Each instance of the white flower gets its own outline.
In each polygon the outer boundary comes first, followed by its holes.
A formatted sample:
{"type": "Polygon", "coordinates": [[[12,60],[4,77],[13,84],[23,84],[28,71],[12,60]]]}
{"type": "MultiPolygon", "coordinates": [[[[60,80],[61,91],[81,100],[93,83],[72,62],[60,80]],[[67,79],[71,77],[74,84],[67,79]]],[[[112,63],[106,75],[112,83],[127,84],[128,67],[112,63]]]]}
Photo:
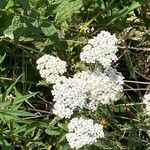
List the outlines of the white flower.
{"type": "Polygon", "coordinates": [[[80,79],[86,81],[86,87],[84,88],[85,92],[83,92],[87,94],[87,100],[85,101],[85,105],[84,107],[93,111],[95,111],[96,110],[98,105],[101,104],[108,104],[112,102],[118,101],[117,94],[122,92],[123,90],[123,86],[122,86],[124,82],[123,81],[124,78],[121,73],[117,72],[115,69],[111,68],[107,68],[103,74],[101,71],[97,70],[95,72],[89,71],[82,71],[82,72],[75,75],[75,77],[80,79]]]}
{"type": "Polygon", "coordinates": [[[81,60],[86,62],[89,63],[94,63],[98,62],[104,66],[102,67],[109,67],[113,61],[114,62],[118,60],[117,56],[115,55],[118,50],[116,45],[117,41],[117,39],[115,35],[111,35],[108,31],[101,31],[97,36],[92,39],[89,39],[88,43],[87,45],[83,47],[83,50],[80,55],[81,60]]]}
{"type": "Polygon", "coordinates": [[[38,69],[41,76],[43,78],[48,82],[51,83],[55,83],[55,82],[60,76],[61,75],[65,72],[66,72],[66,62],[59,59],[59,58],[46,54],[45,54],[36,61],[37,65],[37,69],[38,69]]]}
{"type": "Polygon", "coordinates": [[[145,105],[145,109],[146,113],[150,116],[150,94],[145,94],[143,98],[143,102],[145,105]]]}
{"type": "Polygon", "coordinates": [[[83,108],[86,98],[85,92],[84,89],[86,85],[86,82],[79,79],[71,78],[64,78],[61,80],[56,82],[55,85],[53,85],[52,95],[54,96],[53,101],[55,102],[53,112],[56,115],[60,116],[61,118],[65,117],[66,118],[70,118],[70,117],[73,113],[74,109],[76,109],[78,107],[83,108]]]}
{"type": "Polygon", "coordinates": [[[65,117],[66,118],[70,118],[76,108],[85,108],[94,111],[96,110],[99,104],[108,104],[114,102],[118,100],[117,95],[119,93],[123,91],[123,76],[113,68],[107,68],[103,74],[100,70],[92,71],[83,71],[79,73],[75,74],[73,78],[68,78],[62,77],[62,80],[61,78],[55,82],[55,85],[53,85],[52,95],[54,96],[53,101],[55,102],[53,112],[56,115],[60,116],[61,118],[65,117]]]}
{"type": "Polygon", "coordinates": [[[84,119],[81,117],[79,118],[75,117],[77,118],[73,118],[68,125],[69,133],[66,134],[66,138],[69,143],[70,147],[73,148],[79,149],[80,148],[85,145],[91,145],[96,142],[97,142],[98,137],[99,138],[103,138],[104,136],[103,127],[102,125],[95,123],[94,125],[94,121],[91,119],[84,119]]]}

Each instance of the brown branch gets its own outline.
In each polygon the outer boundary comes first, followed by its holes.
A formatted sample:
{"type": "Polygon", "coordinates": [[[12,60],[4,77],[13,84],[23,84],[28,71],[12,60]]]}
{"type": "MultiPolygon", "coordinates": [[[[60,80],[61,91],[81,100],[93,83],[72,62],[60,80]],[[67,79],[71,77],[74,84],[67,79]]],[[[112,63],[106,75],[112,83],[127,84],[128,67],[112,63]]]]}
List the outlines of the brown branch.
{"type": "Polygon", "coordinates": [[[124,47],[126,46],[121,46],[117,45],[118,48],[123,49],[127,49],[141,51],[150,51],[150,48],[146,48],[138,47],[140,48],[134,47],[129,47],[131,46],[124,47]]]}
{"type": "Polygon", "coordinates": [[[150,89],[142,88],[138,88],[140,89],[125,89],[122,91],[149,91],[150,89]]]}
{"type": "Polygon", "coordinates": [[[136,81],[124,80],[124,82],[129,83],[133,83],[144,84],[148,84],[149,86],[150,82],[146,82],[136,81]]]}

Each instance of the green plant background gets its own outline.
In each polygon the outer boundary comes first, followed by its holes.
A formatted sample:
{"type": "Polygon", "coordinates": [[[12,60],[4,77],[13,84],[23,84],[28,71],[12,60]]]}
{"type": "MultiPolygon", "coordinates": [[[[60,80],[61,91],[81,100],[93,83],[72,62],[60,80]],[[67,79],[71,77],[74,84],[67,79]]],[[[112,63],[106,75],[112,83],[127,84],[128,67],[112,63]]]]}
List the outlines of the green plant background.
{"type": "Polygon", "coordinates": [[[96,121],[104,124],[106,137],[92,146],[86,146],[81,149],[86,150],[106,150],[110,149],[115,150],[146,150],[150,149],[150,138],[147,133],[147,130],[150,129],[150,123],[148,119],[143,113],[143,105],[140,105],[141,99],[145,92],[149,93],[150,75],[150,13],[150,2],[147,0],[0,0],[0,91],[0,146],[2,150],[69,150],[70,148],[65,138],[67,131],[68,120],[61,119],[52,113],[53,103],[51,93],[52,86],[47,84],[41,79],[36,67],[36,60],[44,54],[52,54],[59,57],[67,62],[67,73],[71,75],[80,70],[79,68],[85,69],[84,64],[79,63],[79,55],[83,47],[89,38],[91,38],[102,30],[106,30],[116,34],[120,40],[118,45],[119,51],[119,61],[113,65],[122,72],[126,80],[124,87],[125,91],[122,99],[112,106],[99,108],[97,112],[92,115],[85,112],[80,112],[92,117],[96,121]],[[14,98],[9,98],[10,94],[14,98]]]}

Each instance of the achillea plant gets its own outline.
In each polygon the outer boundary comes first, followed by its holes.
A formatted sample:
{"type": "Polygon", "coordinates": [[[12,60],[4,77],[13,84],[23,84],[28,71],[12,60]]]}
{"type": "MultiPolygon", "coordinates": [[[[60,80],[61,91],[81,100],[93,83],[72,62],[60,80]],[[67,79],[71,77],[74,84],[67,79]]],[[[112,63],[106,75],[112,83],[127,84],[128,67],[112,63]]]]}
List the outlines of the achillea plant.
{"type": "Polygon", "coordinates": [[[0,0],[0,104],[0,149],[5,150],[74,150],[78,149],[83,150],[150,150],[150,109],[149,100],[150,69],[149,14],[150,8],[147,0],[122,0],[120,1],[110,0],[27,0],[0,0]]]}
{"type": "MultiPolygon", "coordinates": [[[[53,113],[58,116],[62,118],[70,118],[74,116],[74,110],[86,109],[87,113],[89,111],[96,112],[97,108],[103,105],[108,105],[113,103],[118,100],[117,95],[123,91],[124,78],[121,73],[111,67],[111,63],[117,59],[116,53],[118,50],[116,45],[117,39],[115,36],[106,31],[101,31],[97,36],[89,40],[87,45],[83,48],[83,52],[81,52],[81,60],[85,60],[86,63],[95,63],[98,61],[99,63],[94,70],[83,71],[75,73],[73,77],[69,77],[61,76],[66,70],[66,63],[53,56],[47,54],[43,56],[37,60],[37,65],[38,63],[37,69],[39,69],[41,77],[45,79],[50,83],[50,80],[53,85],[52,95],[54,96],[53,100],[54,102],[53,113]],[[103,68],[99,69],[102,64],[103,68]]],[[[68,126],[69,128],[69,132],[66,136],[70,146],[77,149],[87,144],[91,144],[96,141],[97,138],[102,138],[104,135],[103,130],[101,134],[102,125],[93,125],[93,120],[87,120],[75,118],[71,120],[68,126]]],[[[77,114],[80,118],[80,113],[77,114]]]]}

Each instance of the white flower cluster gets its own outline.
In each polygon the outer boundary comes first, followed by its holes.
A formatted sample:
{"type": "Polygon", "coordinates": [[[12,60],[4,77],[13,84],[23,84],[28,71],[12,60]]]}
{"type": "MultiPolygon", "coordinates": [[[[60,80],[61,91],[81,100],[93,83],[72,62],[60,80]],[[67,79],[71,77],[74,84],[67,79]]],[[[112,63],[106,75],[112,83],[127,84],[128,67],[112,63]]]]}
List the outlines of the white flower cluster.
{"type": "Polygon", "coordinates": [[[37,69],[38,69],[41,76],[43,78],[49,83],[55,83],[55,82],[60,76],[61,75],[65,72],[66,72],[66,62],[61,60],[61,59],[58,58],[50,55],[49,54],[45,54],[36,61],[37,65],[37,69]]]}
{"type": "Polygon", "coordinates": [[[85,101],[85,105],[84,107],[90,110],[95,111],[97,108],[99,104],[108,104],[112,102],[118,101],[117,94],[122,92],[123,90],[123,80],[124,78],[121,73],[117,72],[115,69],[111,68],[110,68],[105,71],[107,72],[102,73],[102,72],[98,70],[94,72],[92,71],[82,71],[82,72],[75,75],[75,77],[81,79],[81,80],[86,82],[86,88],[84,88],[86,94],[87,100],[85,101]]]}
{"type": "Polygon", "coordinates": [[[61,117],[61,118],[65,117],[66,118],[70,118],[70,117],[73,113],[74,109],[78,107],[83,108],[86,98],[85,92],[84,89],[86,85],[86,83],[85,82],[80,80],[81,79],[73,78],[67,78],[63,80],[60,80],[60,82],[57,81],[57,82],[53,87],[52,93],[54,97],[53,100],[54,101],[55,101],[53,112],[55,114],[61,117]]]}
{"type": "Polygon", "coordinates": [[[144,105],[145,103],[145,110],[148,116],[149,115],[150,117],[150,94],[145,94],[143,100],[144,105]]]}
{"type": "Polygon", "coordinates": [[[99,104],[108,104],[117,100],[117,94],[123,91],[123,86],[122,88],[123,82],[123,76],[113,68],[109,68],[111,69],[107,69],[103,74],[100,70],[94,71],[83,71],[80,73],[75,74],[73,78],[67,78],[62,81],[56,83],[53,87],[52,93],[54,97],[55,104],[54,105],[53,113],[61,117],[70,118],[73,113],[74,109],[78,107],[82,109],[83,108],[85,108],[94,111],[96,110],[99,104]]]}
{"type": "Polygon", "coordinates": [[[79,118],[75,117],[77,118],[73,118],[68,125],[69,133],[66,134],[67,141],[68,141],[71,148],[75,148],[78,149],[85,145],[90,145],[96,142],[97,142],[98,137],[99,138],[103,138],[104,137],[103,126],[99,124],[95,123],[94,125],[94,121],[91,119],[84,119],[81,117],[79,118]]]}
{"type": "Polygon", "coordinates": [[[97,36],[92,39],[89,39],[87,45],[83,47],[83,50],[80,55],[81,60],[86,62],[87,63],[94,63],[99,62],[105,68],[111,66],[111,63],[117,61],[118,57],[117,59],[116,53],[118,50],[116,45],[117,41],[117,39],[115,35],[111,35],[108,31],[101,31],[97,36]]]}

